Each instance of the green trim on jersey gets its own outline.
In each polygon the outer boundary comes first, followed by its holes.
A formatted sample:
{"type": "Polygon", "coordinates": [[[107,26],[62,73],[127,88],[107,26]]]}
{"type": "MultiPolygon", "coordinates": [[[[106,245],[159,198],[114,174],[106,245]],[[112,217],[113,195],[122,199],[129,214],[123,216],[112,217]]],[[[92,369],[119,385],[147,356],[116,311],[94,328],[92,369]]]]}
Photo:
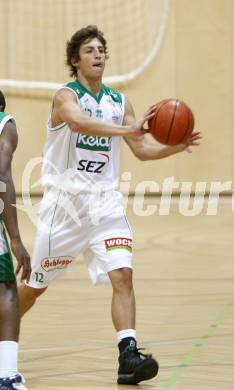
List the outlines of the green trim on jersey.
{"type": "Polygon", "coordinates": [[[2,119],[8,115],[9,114],[7,114],[4,112],[0,112],[0,124],[2,120],[2,119]]]}
{"type": "MultiPolygon", "coordinates": [[[[0,112],[0,125],[2,121],[5,117],[9,117],[8,121],[9,119],[9,121],[13,121],[15,125],[16,123],[14,116],[13,118],[12,115],[9,114],[4,112],[0,112]]],[[[7,120],[6,124],[8,122],[7,120]]]]}
{"type": "Polygon", "coordinates": [[[76,81],[72,81],[74,82],[70,82],[66,84],[65,83],[65,87],[67,87],[73,90],[77,95],[80,100],[84,95],[86,92],[82,87],[81,89],[81,84],[76,81]]]}
{"type": "Polygon", "coordinates": [[[98,96],[97,95],[93,93],[84,86],[83,86],[79,80],[76,80],[76,81],[66,84],[66,87],[68,87],[74,90],[76,93],[79,99],[81,99],[86,93],[90,95],[92,97],[98,102],[96,103],[100,103],[101,99],[103,95],[103,87],[101,87],[101,90],[98,96]]]}
{"type": "Polygon", "coordinates": [[[67,125],[64,121],[63,123],[53,128],[49,128],[50,133],[51,132],[54,132],[60,130],[67,125]]]}
{"type": "Polygon", "coordinates": [[[119,92],[104,85],[101,86],[101,88],[100,92],[98,96],[89,90],[84,86],[83,86],[79,80],[76,80],[76,81],[65,84],[66,87],[70,88],[75,91],[77,95],[80,100],[86,93],[88,94],[95,99],[97,103],[100,103],[101,99],[104,94],[107,95],[111,96],[112,100],[115,102],[122,104],[122,97],[120,93],[119,92]]]}
{"type": "MultiPolygon", "coordinates": [[[[16,127],[16,123],[16,122],[15,118],[8,114],[4,112],[0,112],[0,133],[1,133],[3,129],[6,124],[6,123],[11,122],[13,122],[16,127]]],[[[18,132],[17,128],[16,128],[17,132],[18,132]]]]}
{"type": "Polygon", "coordinates": [[[111,97],[114,102],[122,104],[123,103],[122,98],[122,94],[117,91],[104,85],[102,86],[104,94],[107,95],[111,96],[111,97]]]}

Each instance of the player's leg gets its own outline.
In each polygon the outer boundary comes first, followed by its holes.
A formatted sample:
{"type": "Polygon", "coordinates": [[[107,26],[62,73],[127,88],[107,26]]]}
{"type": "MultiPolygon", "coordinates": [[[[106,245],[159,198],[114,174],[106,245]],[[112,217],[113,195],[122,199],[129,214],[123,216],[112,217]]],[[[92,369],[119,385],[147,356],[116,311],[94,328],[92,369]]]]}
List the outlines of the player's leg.
{"type": "Polygon", "coordinates": [[[3,225],[1,223],[0,240],[0,246],[1,250],[0,259],[0,300],[1,304],[0,307],[0,389],[11,389],[26,390],[24,378],[18,373],[18,343],[20,323],[19,304],[16,282],[14,273],[12,257],[9,248],[4,231],[3,225]]]}
{"type": "Polygon", "coordinates": [[[43,288],[37,288],[31,287],[25,284],[22,284],[22,285],[18,287],[19,298],[20,312],[21,318],[35,303],[37,298],[39,297],[46,291],[47,287],[43,288]]]}
{"type": "Polygon", "coordinates": [[[60,192],[60,190],[52,190],[45,192],[40,209],[40,220],[38,226],[38,230],[32,260],[32,270],[29,282],[19,287],[19,295],[21,315],[25,314],[35,303],[38,298],[43,294],[51,283],[58,278],[62,277],[67,270],[74,262],[75,258],[85,245],[87,238],[87,227],[83,224],[82,219],[75,214],[81,208],[79,197],[60,192]]]}
{"type": "MultiPolygon", "coordinates": [[[[137,347],[135,324],[135,300],[132,280],[131,255],[124,247],[130,238],[123,238],[123,234],[115,236],[121,237],[123,244],[122,249],[118,241],[115,250],[106,253],[106,245],[105,240],[96,245],[92,245],[85,257],[88,262],[88,268],[92,281],[96,284],[105,281],[104,275],[105,269],[112,284],[113,291],[112,304],[112,317],[114,326],[117,332],[119,355],[118,384],[136,384],[144,380],[150,379],[157,375],[158,369],[158,364],[152,355],[145,355],[140,352],[137,347]],[[95,275],[95,263],[97,271],[95,275]]],[[[109,239],[113,244],[116,240],[113,237],[109,239]]]]}
{"type": "Polygon", "coordinates": [[[93,244],[86,253],[85,256],[92,281],[96,284],[105,281],[104,274],[106,271],[112,284],[113,291],[112,304],[112,317],[114,326],[117,332],[118,345],[119,351],[119,359],[118,384],[136,384],[144,380],[150,379],[157,375],[158,369],[158,364],[154,358],[150,355],[142,355],[137,348],[135,324],[135,300],[132,280],[131,255],[128,244],[131,240],[129,236],[124,236],[123,232],[114,237],[106,238],[97,244],[93,244]],[[112,250],[108,250],[108,242],[112,244],[112,250]],[[95,263],[97,272],[95,272],[95,263]]]}
{"type": "Polygon", "coordinates": [[[20,322],[19,305],[16,282],[14,281],[7,282],[0,282],[0,303],[1,301],[0,310],[0,388],[5,390],[9,389],[27,390],[24,384],[25,382],[23,376],[18,373],[18,343],[20,322]]]}
{"type": "MultiPolygon", "coordinates": [[[[73,255],[76,249],[75,246],[77,239],[77,235],[73,232],[74,228],[74,224],[72,220],[64,217],[65,212],[62,206],[57,203],[58,195],[58,191],[52,192],[48,194],[45,192],[40,211],[40,218],[35,245],[32,257],[32,270],[29,282],[19,287],[19,293],[20,311],[22,316],[34,305],[36,301],[47,289],[50,283],[59,278],[74,260],[73,255]]],[[[63,201],[63,194],[59,197],[61,202],[63,201]]]]}
{"type": "Polygon", "coordinates": [[[135,329],[135,298],[132,279],[132,268],[120,268],[112,271],[108,273],[112,286],[113,290],[112,301],[112,318],[114,326],[117,332],[119,332],[125,329],[135,329]]]}
{"type": "Polygon", "coordinates": [[[48,245],[46,245],[48,234],[38,231],[37,233],[37,237],[32,258],[31,267],[32,265],[32,270],[29,282],[24,283],[18,287],[19,300],[20,312],[21,317],[34,305],[38,297],[40,297],[46,290],[48,286],[49,282],[42,273],[43,269],[42,270],[41,264],[44,258],[48,257],[48,245]]]}
{"type": "Polygon", "coordinates": [[[0,284],[0,303],[1,301],[0,310],[0,374],[0,378],[4,378],[13,376],[18,373],[17,366],[18,342],[20,321],[19,312],[19,306],[17,290],[16,282],[14,281],[5,282],[1,281],[0,284]]]}
{"type": "Polygon", "coordinates": [[[109,277],[111,281],[113,290],[112,303],[112,317],[113,323],[117,332],[119,354],[118,384],[136,384],[141,381],[153,378],[158,373],[158,365],[151,355],[145,355],[140,353],[137,347],[135,324],[135,317],[136,313],[134,292],[132,278],[132,270],[129,268],[119,268],[108,273],[109,277]]]}
{"type": "Polygon", "coordinates": [[[1,280],[0,285],[0,303],[1,301],[0,310],[0,341],[7,340],[18,341],[19,329],[19,306],[17,290],[16,282],[14,281],[2,282],[1,280]]]}
{"type": "Polygon", "coordinates": [[[19,292],[20,312],[22,316],[34,305],[36,301],[47,289],[52,282],[60,277],[62,277],[67,268],[73,263],[74,259],[73,255],[74,251],[71,244],[71,249],[67,248],[67,238],[64,233],[64,240],[60,239],[60,243],[55,244],[55,247],[51,251],[49,255],[45,248],[44,243],[46,242],[45,235],[41,235],[36,244],[32,258],[32,270],[29,282],[27,282],[19,287],[19,292]],[[68,252],[70,255],[66,255],[68,252]]]}

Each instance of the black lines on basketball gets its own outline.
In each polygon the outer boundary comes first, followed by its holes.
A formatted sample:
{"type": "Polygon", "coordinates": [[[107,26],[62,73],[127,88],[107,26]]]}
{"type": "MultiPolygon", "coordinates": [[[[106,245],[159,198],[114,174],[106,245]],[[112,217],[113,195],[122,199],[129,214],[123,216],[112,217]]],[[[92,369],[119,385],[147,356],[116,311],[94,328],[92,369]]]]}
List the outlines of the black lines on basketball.
{"type": "Polygon", "coordinates": [[[177,99],[166,99],[156,104],[155,115],[149,122],[149,128],[152,135],[158,142],[171,146],[186,142],[193,130],[194,126],[194,118],[193,114],[191,110],[187,105],[187,104],[177,99]]]}
{"type": "Polygon", "coordinates": [[[167,104],[170,99],[166,99],[162,101],[156,109],[156,113],[154,119],[154,127],[157,127],[157,118],[160,111],[163,106],[167,104]]]}
{"type": "Polygon", "coordinates": [[[190,132],[190,112],[191,111],[187,110],[187,126],[185,128],[184,133],[180,139],[178,141],[179,144],[185,142],[187,138],[187,133],[190,132]]]}
{"type": "Polygon", "coordinates": [[[179,103],[179,102],[177,99],[176,102],[174,109],[174,112],[172,117],[171,124],[169,129],[168,134],[166,141],[166,144],[170,144],[170,138],[172,131],[172,129],[175,118],[176,111],[178,107],[179,103]]]}

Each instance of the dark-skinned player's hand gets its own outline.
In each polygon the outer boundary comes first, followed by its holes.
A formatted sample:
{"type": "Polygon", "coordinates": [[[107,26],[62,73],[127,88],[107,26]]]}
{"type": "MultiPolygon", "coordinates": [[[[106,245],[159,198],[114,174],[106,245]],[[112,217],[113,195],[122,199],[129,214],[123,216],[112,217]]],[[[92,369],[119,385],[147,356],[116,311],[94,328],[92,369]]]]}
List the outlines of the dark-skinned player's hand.
{"type": "Polygon", "coordinates": [[[11,241],[11,248],[14,255],[17,261],[16,275],[18,275],[22,270],[20,280],[22,281],[24,280],[29,281],[31,270],[30,257],[22,242],[20,238],[16,237],[18,238],[12,238],[11,241]]]}

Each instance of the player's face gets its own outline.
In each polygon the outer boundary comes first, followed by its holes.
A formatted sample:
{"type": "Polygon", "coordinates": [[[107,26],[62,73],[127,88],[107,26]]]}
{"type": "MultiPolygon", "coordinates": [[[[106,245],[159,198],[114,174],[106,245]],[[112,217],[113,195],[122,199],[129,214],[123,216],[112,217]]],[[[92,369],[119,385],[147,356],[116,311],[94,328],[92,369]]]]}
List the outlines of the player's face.
{"type": "Polygon", "coordinates": [[[85,77],[97,80],[101,78],[105,67],[105,57],[104,48],[101,42],[96,38],[95,38],[87,42],[85,42],[81,45],[79,53],[80,59],[77,63],[78,74],[81,73],[85,77]]]}

